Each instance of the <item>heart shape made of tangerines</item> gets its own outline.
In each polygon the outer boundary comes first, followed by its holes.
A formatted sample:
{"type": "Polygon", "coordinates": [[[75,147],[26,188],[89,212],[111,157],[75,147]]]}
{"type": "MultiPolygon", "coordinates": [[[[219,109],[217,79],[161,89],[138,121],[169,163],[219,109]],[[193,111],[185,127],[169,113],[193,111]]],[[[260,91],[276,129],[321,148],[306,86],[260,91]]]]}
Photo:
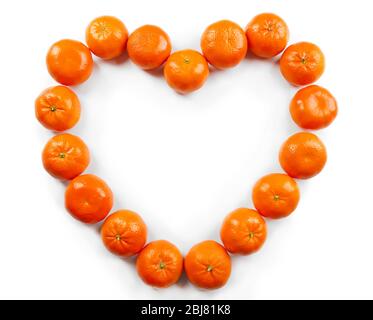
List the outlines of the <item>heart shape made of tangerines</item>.
{"type": "Polygon", "coordinates": [[[170,38],[161,28],[151,25],[142,26],[129,35],[125,25],[117,17],[105,16],[94,19],[86,29],[86,45],[78,41],[66,39],[54,43],[48,52],[46,61],[49,73],[60,85],[45,89],[36,100],[35,107],[36,117],[46,128],[60,133],[48,140],[43,152],[43,164],[48,173],[58,179],[68,181],[65,196],[65,206],[72,216],[83,223],[96,224],[102,221],[101,234],[104,245],[112,253],[124,258],[137,256],[136,264],[138,273],[145,283],[157,287],[166,287],[177,283],[184,269],[191,283],[203,289],[217,289],[227,284],[231,271],[231,254],[248,255],[257,252],[263,245],[267,236],[266,219],[280,219],[289,216],[297,207],[301,195],[296,179],[309,179],[321,172],[327,160],[326,148],[321,140],[309,131],[325,128],[333,122],[337,114],[338,107],[335,99],[329,91],[319,86],[311,84],[320,78],[324,71],[324,55],[318,46],[308,42],[296,43],[286,48],[289,38],[289,28],[278,15],[266,13],[254,17],[245,30],[232,21],[222,20],[208,26],[201,37],[201,52],[190,49],[173,52],[170,38]],[[223,222],[220,232],[221,243],[210,240],[195,244],[184,258],[179,249],[169,241],[159,240],[147,243],[147,227],[141,216],[132,210],[120,210],[109,215],[114,205],[113,192],[105,181],[93,174],[83,174],[90,162],[90,151],[84,141],[76,135],[63,132],[73,128],[80,119],[81,108],[78,96],[69,86],[79,85],[89,79],[94,68],[92,53],[103,60],[112,60],[126,53],[134,64],[145,70],[163,70],[164,79],[172,89],[184,95],[191,93],[201,88],[209,77],[211,68],[223,70],[235,67],[246,57],[248,51],[262,59],[271,59],[282,53],[279,65],[283,77],[292,85],[305,86],[298,91],[290,102],[290,113],[295,123],[304,130],[292,135],[283,143],[279,153],[279,162],[284,172],[270,173],[258,180],[253,189],[252,198],[255,209],[239,208],[230,213],[223,222]]]}

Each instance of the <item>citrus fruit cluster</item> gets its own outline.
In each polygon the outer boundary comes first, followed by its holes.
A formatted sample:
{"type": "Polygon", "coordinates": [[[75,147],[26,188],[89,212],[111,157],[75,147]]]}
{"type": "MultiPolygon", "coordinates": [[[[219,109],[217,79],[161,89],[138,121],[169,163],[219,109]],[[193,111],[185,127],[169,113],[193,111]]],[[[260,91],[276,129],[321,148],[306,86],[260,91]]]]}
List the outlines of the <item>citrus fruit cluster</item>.
{"type": "MultiPolygon", "coordinates": [[[[324,72],[324,55],[317,45],[306,42],[297,43],[287,47],[290,32],[285,22],[278,15],[266,13],[254,17],[245,30],[235,23],[227,20],[219,21],[206,28],[201,39],[201,53],[194,50],[184,50],[172,52],[170,37],[160,27],[149,25],[142,26],[129,35],[125,25],[115,17],[105,16],[94,19],[86,30],[86,44],[72,40],[62,40],[52,45],[47,55],[47,65],[50,75],[62,85],[49,88],[40,94],[35,103],[36,117],[45,128],[58,132],[69,130],[79,121],[81,107],[77,95],[68,87],[80,84],[89,79],[94,66],[92,54],[107,60],[116,58],[127,52],[130,60],[145,71],[163,67],[164,77],[171,88],[182,94],[190,93],[202,87],[209,74],[209,68],[225,69],[235,67],[246,57],[248,50],[260,58],[269,59],[282,53],[280,60],[280,70],[286,80],[296,86],[310,85],[299,90],[290,103],[290,112],[293,119],[300,128],[308,130],[322,129],[331,124],[337,115],[337,102],[330,92],[320,86],[312,85],[324,72]]],[[[91,174],[83,174],[90,162],[89,149],[79,137],[66,133],[55,135],[45,146],[42,157],[45,170],[55,178],[69,181],[65,195],[65,206],[73,217],[84,223],[93,224],[104,221],[101,229],[102,241],[108,250],[121,257],[137,256],[137,272],[146,284],[157,287],[166,287],[177,283],[184,269],[190,282],[201,288],[216,289],[226,284],[231,272],[231,261],[230,254],[247,255],[257,252],[264,244],[267,234],[265,218],[278,219],[289,216],[298,206],[300,193],[296,179],[308,179],[318,174],[323,168],[327,159],[326,149],[322,141],[313,133],[303,131],[290,136],[280,148],[279,161],[285,173],[272,173],[261,178],[254,186],[252,196],[255,209],[241,208],[234,211],[225,218],[221,228],[221,244],[215,241],[206,241],[193,246],[185,257],[174,244],[164,240],[154,241],[147,244],[147,228],[142,218],[136,213],[129,210],[120,210],[108,216],[113,206],[113,194],[108,185],[100,178],[91,174]]]]}

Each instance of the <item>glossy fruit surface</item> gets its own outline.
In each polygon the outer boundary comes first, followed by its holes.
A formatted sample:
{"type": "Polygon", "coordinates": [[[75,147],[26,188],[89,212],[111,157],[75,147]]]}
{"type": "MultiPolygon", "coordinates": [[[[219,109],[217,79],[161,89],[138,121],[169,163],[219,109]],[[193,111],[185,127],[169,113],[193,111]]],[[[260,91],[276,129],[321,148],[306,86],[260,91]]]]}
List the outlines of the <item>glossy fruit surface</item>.
{"type": "Polygon", "coordinates": [[[324,72],[325,66],[325,60],[324,55],[320,48],[314,44],[307,42],[301,42],[292,45],[287,48],[280,59],[280,65],[281,73],[288,82],[296,86],[301,86],[308,85],[318,80],[324,72]]]}
{"type": "Polygon", "coordinates": [[[129,57],[135,64],[145,70],[151,70],[160,67],[167,59],[170,55],[171,51],[171,42],[167,33],[157,26],[149,25],[145,25],[135,30],[129,37],[127,49],[129,57]]]}
{"type": "Polygon", "coordinates": [[[231,273],[231,259],[225,248],[216,242],[214,241],[205,241],[198,244],[191,248],[191,249],[185,258],[185,262],[184,264],[186,273],[191,283],[201,288],[208,289],[217,289],[224,286],[227,282],[231,273]]]}
{"type": "Polygon", "coordinates": [[[87,147],[83,140],[76,136],[69,134],[59,134],[49,140],[44,148],[42,155],[42,159],[44,167],[49,174],[56,178],[63,180],[70,180],[83,173],[88,166],[90,161],[90,155],[87,147]]]}
{"type": "Polygon", "coordinates": [[[300,192],[296,181],[287,175],[285,174],[276,174],[270,174],[263,177],[255,184],[252,194],[253,202],[255,207],[261,215],[273,219],[278,219],[287,217],[295,210],[299,202],[300,196],[300,192]]]}
{"type": "Polygon", "coordinates": [[[228,20],[223,20],[212,24],[204,31],[201,40],[201,48],[204,55],[210,64],[219,69],[231,68],[237,65],[245,58],[247,51],[247,39],[244,30],[237,24],[228,20]]]}
{"type": "Polygon", "coordinates": [[[248,41],[248,46],[249,50],[259,57],[264,58],[269,58],[274,57],[281,53],[286,47],[289,37],[289,30],[287,25],[281,17],[271,13],[263,13],[254,17],[248,25],[246,29],[246,34],[248,41]]]}
{"type": "Polygon", "coordinates": [[[106,60],[116,58],[122,55],[125,51],[128,38],[128,32],[125,26],[122,21],[115,17],[111,16],[102,16],[93,20],[89,25],[86,30],[86,42],[91,51],[97,56],[101,58],[106,60]]]}
{"type": "Polygon", "coordinates": [[[64,85],[70,86],[71,85],[78,85],[89,79],[93,69],[93,59],[90,50],[82,42],[66,39],[57,42],[51,46],[47,54],[46,60],[49,73],[56,81],[64,85]]]}
{"type": "Polygon", "coordinates": [[[267,236],[267,229],[265,221],[257,211],[245,208],[241,208],[234,211],[227,216],[224,221],[220,232],[222,241],[226,249],[233,254],[239,254],[246,255],[256,253],[263,245],[267,236]]]}
{"type": "Polygon", "coordinates": [[[298,91],[290,103],[290,113],[295,123],[301,128],[315,130],[324,128],[330,125],[336,117],[338,112],[338,107],[337,102],[333,95],[326,89],[316,85],[312,85],[298,91]]]}
{"type": "Polygon", "coordinates": [[[89,224],[94,224],[103,220],[109,213],[113,206],[113,195],[111,190],[105,182],[97,176],[89,174],[79,176],[70,182],[65,193],[65,204],[67,209],[73,217],[82,222],[89,224]]]}
{"type": "Polygon", "coordinates": [[[177,247],[168,241],[163,240],[159,240],[150,243],[141,251],[137,259],[136,266],[139,275],[145,283],[154,287],[165,288],[177,283],[182,274],[183,268],[183,256],[177,247]]]}
{"type": "Polygon", "coordinates": [[[183,51],[178,51],[172,54],[167,61],[164,70],[164,75],[167,82],[171,88],[180,93],[185,94],[195,91],[202,87],[209,75],[209,68],[206,60],[199,52],[192,50],[181,50],[183,51]]]}
{"type": "Polygon", "coordinates": [[[288,175],[294,178],[303,179],[311,178],[321,172],[325,165],[327,160],[327,154],[326,149],[322,141],[314,134],[306,132],[301,132],[293,135],[287,139],[281,148],[279,156],[281,166],[288,175]]]}
{"type": "Polygon", "coordinates": [[[73,128],[80,119],[81,109],[79,100],[76,94],[72,90],[67,87],[61,86],[56,86],[44,90],[37,98],[35,102],[35,115],[39,122],[47,129],[61,132],[73,128]]]}
{"type": "Polygon", "coordinates": [[[141,217],[138,214],[128,210],[120,210],[110,215],[105,221],[101,229],[101,234],[104,245],[112,253],[122,257],[130,257],[139,253],[143,248],[146,242],[147,234],[147,229],[145,224],[141,217]]]}

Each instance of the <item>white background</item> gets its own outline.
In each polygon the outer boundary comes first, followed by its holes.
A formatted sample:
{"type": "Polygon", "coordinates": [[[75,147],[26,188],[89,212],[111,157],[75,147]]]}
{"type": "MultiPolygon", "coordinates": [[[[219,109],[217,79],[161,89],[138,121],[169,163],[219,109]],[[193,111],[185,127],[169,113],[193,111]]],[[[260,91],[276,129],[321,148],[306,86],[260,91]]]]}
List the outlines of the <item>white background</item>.
{"type": "MultiPolygon", "coordinates": [[[[0,128],[1,144],[0,169],[0,298],[216,299],[373,298],[373,214],[372,99],[373,45],[370,1],[280,0],[204,1],[101,1],[25,1],[1,1],[0,8],[0,82],[0,128]],[[157,24],[169,33],[175,50],[187,48],[199,49],[200,35],[208,24],[224,18],[233,20],[244,27],[253,16],[264,11],[271,11],[283,16],[291,29],[291,42],[304,40],[318,43],[327,57],[327,69],[319,84],[328,88],[339,100],[340,113],[332,126],[318,133],[327,145],[329,157],[325,170],[314,179],[300,183],[302,196],[299,208],[289,219],[269,223],[269,238],[263,250],[252,257],[233,257],[233,273],[226,288],[211,292],[195,289],[183,278],[179,285],[159,291],[144,285],[136,274],[133,261],[124,261],[109,254],[101,243],[97,227],[85,226],[71,218],[64,208],[64,185],[47,175],[41,165],[41,149],[52,134],[39,125],[34,116],[34,99],[45,88],[55,84],[46,71],[45,55],[50,45],[61,38],[72,38],[84,41],[85,28],[92,18],[105,14],[116,15],[124,21],[130,31],[143,24],[157,24]]],[[[205,239],[218,239],[220,224],[226,214],[240,206],[251,206],[251,187],[262,175],[280,170],[277,159],[279,145],[290,135],[298,130],[291,120],[288,110],[289,101],[296,90],[282,79],[276,61],[260,61],[250,56],[235,69],[212,73],[202,90],[189,96],[178,95],[169,88],[160,74],[143,72],[128,60],[107,63],[96,60],[94,74],[88,82],[76,89],[83,106],[82,120],[72,132],[81,136],[89,146],[93,157],[89,171],[103,177],[113,189],[115,196],[115,209],[127,208],[141,213],[149,228],[149,240],[168,239],[177,245],[185,254],[192,245],[205,239]]]]}

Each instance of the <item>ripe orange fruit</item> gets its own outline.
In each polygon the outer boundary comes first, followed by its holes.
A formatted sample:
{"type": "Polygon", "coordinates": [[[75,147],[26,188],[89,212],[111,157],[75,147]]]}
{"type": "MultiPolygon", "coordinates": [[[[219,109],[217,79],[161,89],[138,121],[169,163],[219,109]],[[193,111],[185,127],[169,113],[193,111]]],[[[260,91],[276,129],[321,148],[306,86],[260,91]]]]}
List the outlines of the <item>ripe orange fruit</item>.
{"type": "Polygon", "coordinates": [[[138,256],[136,264],[137,270],[139,275],[145,283],[151,286],[162,288],[168,287],[178,282],[182,274],[183,268],[183,256],[176,246],[169,242],[164,240],[159,240],[150,243],[142,250],[138,256]]]}
{"type": "Polygon", "coordinates": [[[89,151],[85,143],[79,137],[69,134],[61,134],[56,136],[55,136],[48,141],[42,153],[42,159],[44,167],[49,174],[56,178],[63,180],[69,180],[74,178],[81,174],[88,167],[90,160],[90,156],[89,151]]]}
{"type": "Polygon", "coordinates": [[[280,219],[289,216],[296,208],[299,202],[300,194],[298,186],[295,180],[285,174],[270,174],[261,178],[254,186],[252,195],[253,201],[255,207],[261,215],[273,219],[280,219]]]}
{"type": "Polygon", "coordinates": [[[128,210],[120,210],[109,216],[105,221],[101,229],[101,237],[106,248],[112,253],[122,257],[130,257],[140,252],[143,248],[146,242],[147,234],[147,229],[145,224],[141,217],[138,214],[128,210]]]}
{"type": "Polygon", "coordinates": [[[271,13],[264,13],[254,17],[248,25],[246,29],[246,34],[248,41],[248,48],[257,56],[263,58],[268,58],[275,57],[285,49],[289,38],[289,30],[287,25],[283,19],[276,15],[271,13]]]}
{"type": "Polygon", "coordinates": [[[65,39],[57,42],[51,46],[47,54],[46,60],[49,73],[56,81],[64,85],[77,85],[86,81],[91,75],[93,68],[93,59],[90,50],[82,43],[78,41],[65,39]]]}
{"type": "Polygon", "coordinates": [[[72,90],[67,87],[61,86],[56,86],[44,90],[37,98],[35,102],[35,114],[39,122],[48,129],[56,131],[64,131],[70,129],[76,125],[80,118],[81,109],[79,100],[76,94],[72,90]]]}
{"type": "Polygon", "coordinates": [[[256,253],[263,245],[267,236],[267,229],[265,220],[261,217],[259,213],[254,210],[245,208],[241,208],[234,211],[227,216],[224,221],[220,232],[222,241],[226,249],[233,254],[239,254],[246,255],[256,253]]]}
{"type": "Polygon", "coordinates": [[[302,128],[315,130],[324,128],[330,125],[336,117],[338,112],[338,108],[336,100],[330,92],[324,88],[315,85],[311,85],[298,91],[292,100],[290,106],[290,112],[292,117],[296,124],[302,128]]]}
{"type": "Polygon", "coordinates": [[[326,149],[322,141],[314,134],[305,132],[301,132],[293,135],[285,141],[281,148],[279,156],[280,163],[285,172],[291,177],[301,179],[308,179],[318,174],[322,170],[326,163],[327,159],[327,154],[326,149]]]}
{"type": "Polygon", "coordinates": [[[199,52],[192,50],[182,50],[172,54],[167,61],[164,70],[164,76],[169,86],[178,92],[184,94],[195,91],[202,87],[206,80],[209,74],[209,68],[206,60],[199,52]]]}
{"type": "Polygon", "coordinates": [[[82,222],[89,224],[94,224],[103,220],[109,213],[113,206],[113,195],[111,190],[105,182],[97,176],[89,174],[79,176],[70,182],[65,193],[65,204],[67,209],[73,217],[82,222]]]}
{"type": "Polygon", "coordinates": [[[193,247],[186,256],[184,265],[187,276],[192,284],[205,289],[217,289],[224,286],[227,282],[231,273],[231,258],[223,246],[214,241],[205,241],[198,244],[193,247]]]}
{"type": "Polygon", "coordinates": [[[244,30],[237,24],[231,21],[223,20],[212,24],[204,31],[201,40],[201,47],[204,55],[210,64],[219,69],[231,68],[237,65],[245,58],[247,51],[247,39],[244,30]]]}
{"type": "Polygon", "coordinates": [[[310,84],[318,80],[324,72],[325,66],[325,60],[324,55],[320,48],[314,44],[306,42],[299,42],[301,43],[294,44],[288,47],[283,54],[280,60],[280,67],[282,74],[287,81],[296,86],[301,86],[310,84]]]}
{"type": "Polygon", "coordinates": [[[101,58],[106,60],[115,58],[121,56],[125,51],[128,38],[128,32],[125,26],[122,21],[115,17],[109,16],[102,16],[93,20],[89,25],[86,30],[86,41],[88,46],[93,53],[97,56],[101,58]]]}
{"type": "Polygon", "coordinates": [[[133,32],[129,37],[127,47],[129,58],[138,66],[145,70],[155,69],[161,66],[168,58],[171,52],[171,42],[167,33],[157,26],[149,25],[144,25],[133,32]]]}

